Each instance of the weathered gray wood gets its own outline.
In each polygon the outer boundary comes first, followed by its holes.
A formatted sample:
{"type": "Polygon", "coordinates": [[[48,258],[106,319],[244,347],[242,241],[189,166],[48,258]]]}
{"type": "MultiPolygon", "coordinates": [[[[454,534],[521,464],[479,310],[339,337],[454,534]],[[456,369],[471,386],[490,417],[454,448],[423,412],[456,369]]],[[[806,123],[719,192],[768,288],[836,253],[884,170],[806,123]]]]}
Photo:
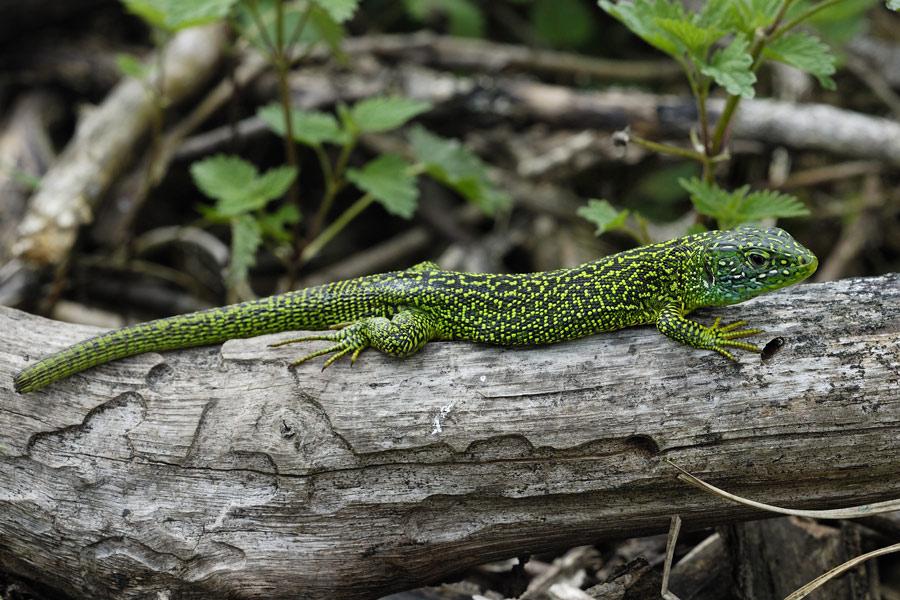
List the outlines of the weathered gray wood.
{"type": "Polygon", "coordinates": [[[721,487],[762,501],[798,507],[830,507],[900,496],[900,274],[881,277],[796,286],[738,306],[699,312],[700,320],[744,318],[769,332],[757,341],[782,337],[786,344],[768,360],[745,354],[736,363],[671,342],[649,328],[637,328],[540,348],[507,349],[465,343],[433,343],[413,357],[397,361],[369,350],[354,367],[345,362],[320,373],[321,361],[290,371],[285,365],[311,346],[266,347],[288,334],[233,341],[214,347],[140,356],[99,367],[33,394],[15,395],[11,376],[40,355],[93,333],[95,329],[50,321],[0,308],[0,568],[92,598],[145,598],[167,589],[180,598],[369,598],[445,576],[468,565],[514,555],[666,530],[674,512],[694,527],[759,517],[761,513],[709,496],[678,481],[666,458],[721,487]]]}

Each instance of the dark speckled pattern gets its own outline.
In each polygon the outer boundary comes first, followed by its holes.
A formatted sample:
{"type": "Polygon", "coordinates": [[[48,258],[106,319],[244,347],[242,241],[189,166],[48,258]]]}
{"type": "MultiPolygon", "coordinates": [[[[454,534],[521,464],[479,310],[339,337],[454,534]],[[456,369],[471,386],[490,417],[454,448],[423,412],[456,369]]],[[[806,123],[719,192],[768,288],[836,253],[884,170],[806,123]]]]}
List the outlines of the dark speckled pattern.
{"type": "Polygon", "coordinates": [[[297,340],[328,339],[336,343],[297,362],[335,351],[330,361],[352,351],[352,359],[370,345],[397,357],[413,353],[431,339],[455,339],[506,345],[546,344],[641,324],[654,324],[667,336],[692,346],[714,350],[731,357],[725,346],[757,351],[754,345],[734,340],[758,331],[736,329],[740,324],[706,327],[683,316],[701,306],[733,304],[801,280],[816,270],[817,258],[782,229],[745,227],[734,230],[706,232],[630,250],[573,268],[529,274],[474,274],[440,270],[432,263],[423,263],[410,269],[337,282],[239,304],[156,320],[108,332],[66,348],[34,364],[14,377],[17,392],[32,391],[87,368],[130,355],[216,343],[231,339],[301,329],[324,330],[338,324],[352,323],[343,329],[297,340]]]}

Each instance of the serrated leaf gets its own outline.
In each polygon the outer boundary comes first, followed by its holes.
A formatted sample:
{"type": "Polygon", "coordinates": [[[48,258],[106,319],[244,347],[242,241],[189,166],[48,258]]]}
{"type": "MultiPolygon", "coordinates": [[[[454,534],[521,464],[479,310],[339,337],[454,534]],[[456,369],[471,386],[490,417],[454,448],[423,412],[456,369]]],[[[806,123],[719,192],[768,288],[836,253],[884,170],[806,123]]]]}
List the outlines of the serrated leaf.
{"type": "Polygon", "coordinates": [[[592,14],[588,10],[583,2],[579,0],[537,0],[532,4],[531,19],[533,29],[544,41],[553,46],[563,46],[578,45],[588,41],[594,29],[592,14]]]}
{"type": "Polygon", "coordinates": [[[138,16],[151,25],[169,32],[173,32],[190,27],[214,22],[225,18],[238,0],[194,0],[189,2],[184,0],[121,0],[128,11],[138,16]]]}
{"type": "Polygon", "coordinates": [[[316,0],[316,4],[329,14],[332,19],[338,23],[342,23],[350,19],[358,8],[359,0],[316,0]]]}
{"type": "Polygon", "coordinates": [[[303,21],[304,26],[300,29],[298,38],[300,42],[308,44],[317,42],[322,39],[321,32],[313,25],[314,13],[324,11],[314,4],[311,8],[307,3],[286,2],[282,0],[253,0],[253,10],[248,2],[240,2],[236,8],[236,17],[233,22],[242,37],[254,45],[260,53],[266,56],[272,51],[268,44],[275,44],[277,39],[277,5],[282,4],[282,19],[281,38],[285,43],[289,42],[303,21]],[[303,17],[309,7],[310,13],[309,17],[303,17]]]}
{"type": "MultiPolygon", "coordinates": [[[[313,147],[317,146],[324,142],[342,145],[348,141],[348,135],[342,130],[335,117],[328,113],[317,111],[306,111],[291,107],[291,119],[293,138],[299,143],[313,147]]],[[[283,137],[286,135],[285,119],[282,106],[277,103],[272,103],[257,110],[258,115],[274,131],[283,137]]]]}
{"type": "MultiPolygon", "coordinates": [[[[879,0],[843,0],[819,11],[810,17],[807,22],[815,27],[817,31],[831,46],[842,45],[857,35],[861,35],[863,31],[869,24],[869,15],[874,5],[879,3],[879,0]]],[[[790,9],[785,19],[795,17],[790,9]]],[[[805,3],[799,3],[800,8],[809,8],[805,3]]]]}
{"type": "Polygon", "coordinates": [[[171,0],[121,0],[127,11],[139,17],[151,26],[161,28],[165,28],[167,10],[171,0]]]}
{"type": "Polygon", "coordinates": [[[292,167],[280,167],[272,169],[260,176],[255,166],[239,157],[229,156],[220,154],[194,163],[190,170],[195,183],[204,194],[216,200],[215,210],[220,217],[232,217],[263,208],[268,202],[283,195],[296,177],[296,169],[292,167]]]}
{"type": "Polygon", "coordinates": [[[431,21],[435,16],[446,18],[448,30],[450,34],[463,37],[483,37],[485,24],[483,15],[478,5],[468,0],[404,0],[404,5],[409,16],[421,22],[431,21]]]}
{"type": "Polygon", "coordinates": [[[254,165],[238,157],[220,154],[193,163],[189,169],[197,187],[207,196],[216,200],[224,200],[240,198],[258,176],[258,170],[254,165]]]}
{"type": "Polygon", "coordinates": [[[120,72],[129,77],[137,79],[144,79],[149,71],[149,67],[143,64],[139,58],[130,54],[120,53],[115,56],[116,65],[120,72]]]}
{"type": "Polygon", "coordinates": [[[759,190],[748,194],[743,200],[740,207],[740,214],[745,220],[752,221],[768,218],[787,218],[807,216],[811,213],[802,202],[793,195],[780,193],[774,190],[759,190]]]}
{"type": "Polygon", "coordinates": [[[399,127],[414,117],[431,109],[430,103],[402,97],[373,97],[358,102],[349,110],[349,116],[352,121],[361,132],[378,132],[390,130],[399,127]]]}
{"type": "Polygon", "coordinates": [[[796,197],[771,190],[750,191],[749,184],[729,192],[716,185],[707,183],[696,177],[690,179],[680,179],[679,184],[691,194],[691,199],[697,211],[716,219],[720,229],[728,229],[749,221],[757,221],[767,218],[781,218],[805,216],[809,214],[808,210],[796,197]]]}
{"type": "Polygon", "coordinates": [[[707,27],[701,26],[686,19],[665,18],[656,20],[658,26],[682,44],[695,60],[702,64],[706,62],[708,52],[711,46],[724,34],[718,27],[712,25],[707,27]]]}
{"type": "Polygon", "coordinates": [[[598,236],[608,231],[617,229],[622,227],[628,215],[628,210],[617,211],[608,201],[603,200],[589,199],[587,206],[578,207],[577,215],[589,221],[597,226],[594,236],[598,236]]]}
{"type": "Polygon", "coordinates": [[[697,16],[697,24],[704,27],[714,26],[724,31],[731,31],[735,27],[739,25],[737,17],[737,9],[735,0],[708,0],[703,6],[697,16]]]}
{"type": "Polygon", "coordinates": [[[480,158],[466,148],[457,140],[446,139],[436,135],[421,126],[414,126],[410,133],[410,142],[414,153],[429,175],[455,190],[487,214],[493,214],[498,210],[507,209],[511,203],[508,195],[496,189],[489,179],[487,168],[480,158]]]}
{"type": "Polygon", "coordinates": [[[169,0],[170,5],[167,15],[166,23],[168,28],[173,31],[215,22],[226,18],[231,10],[238,0],[194,0],[190,1],[180,0],[169,0]]]}
{"type": "Polygon", "coordinates": [[[258,208],[260,208],[270,201],[284,195],[295,179],[297,172],[296,168],[288,166],[282,166],[268,170],[260,177],[255,181],[251,189],[251,193],[259,199],[259,204],[258,208]]]}
{"type": "Polygon", "coordinates": [[[264,213],[258,218],[264,235],[275,240],[286,243],[292,241],[292,232],[290,227],[301,220],[301,216],[300,212],[296,206],[292,204],[283,204],[273,213],[264,213]]]}
{"type": "Polygon", "coordinates": [[[721,215],[730,214],[734,209],[733,196],[718,186],[707,183],[696,177],[688,179],[679,179],[679,183],[691,196],[691,200],[698,212],[716,218],[721,215]]]}
{"type": "Polygon", "coordinates": [[[755,91],[753,86],[756,81],[756,76],[751,70],[753,59],[746,51],[749,44],[743,37],[736,37],[727,48],[716,50],[708,65],[701,66],[701,72],[711,77],[720,85],[724,87],[729,94],[736,95],[749,99],[754,97],[755,91]]]}
{"type": "Polygon", "coordinates": [[[262,241],[261,229],[259,223],[250,215],[245,214],[235,217],[231,222],[232,239],[231,244],[231,258],[228,279],[231,284],[241,281],[247,281],[249,268],[256,264],[256,254],[262,241]]]}
{"type": "Polygon", "coordinates": [[[342,129],[350,135],[358,135],[359,129],[353,120],[350,108],[344,103],[339,101],[336,105],[336,110],[342,129]]]}
{"type": "Polygon", "coordinates": [[[347,169],[347,179],[353,183],[362,190],[370,194],[392,214],[408,219],[412,217],[417,205],[418,193],[416,178],[410,171],[411,165],[399,155],[387,154],[375,159],[366,164],[361,170],[355,169],[347,169]]]}
{"type": "Polygon", "coordinates": [[[326,10],[316,7],[310,13],[308,26],[304,28],[304,34],[309,30],[311,35],[301,35],[300,39],[309,43],[321,41],[327,45],[331,53],[343,66],[350,62],[342,46],[342,42],[345,36],[345,31],[340,21],[334,19],[326,10]]]}
{"type": "Polygon", "coordinates": [[[772,23],[784,0],[732,0],[736,19],[732,22],[737,28],[749,37],[754,35],[758,28],[765,27],[772,23]]]}
{"type": "Polygon", "coordinates": [[[835,83],[830,76],[835,72],[834,57],[830,52],[828,46],[822,43],[818,38],[799,32],[791,32],[775,40],[764,48],[764,55],[768,58],[782,62],[808,72],[817,77],[823,88],[830,89],[835,89],[835,83]]]}
{"type": "Polygon", "coordinates": [[[680,21],[688,19],[683,7],[679,2],[669,2],[669,0],[636,0],[632,2],[620,2],[614,3],[609,0],[599,0],[599,4],[602,9],[624,23],[626,27],[645,41],[663,52],[679,59],[684,49],[672,36],[659,27],[658,21],[670,19],[680,21]]]}

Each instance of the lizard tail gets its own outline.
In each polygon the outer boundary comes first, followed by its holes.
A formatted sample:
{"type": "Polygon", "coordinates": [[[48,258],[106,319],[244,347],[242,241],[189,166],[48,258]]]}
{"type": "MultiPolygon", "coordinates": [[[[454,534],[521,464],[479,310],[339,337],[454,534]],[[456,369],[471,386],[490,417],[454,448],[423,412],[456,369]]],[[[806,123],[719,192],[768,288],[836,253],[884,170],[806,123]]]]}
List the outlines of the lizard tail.
{"type": "Polygon", "coordinates": [[[20,393],[30,392],[91,367],[117,359],[143,353],[219,343],[229,339],[253,337],[269,333],[294,329],[324,329],[331,325],[317,314],[315,304],[303,290],[248,302],[150,321],[107,332],[77,343],[44,358],[16,375],[14,379],[15,390],[20,393]]]}

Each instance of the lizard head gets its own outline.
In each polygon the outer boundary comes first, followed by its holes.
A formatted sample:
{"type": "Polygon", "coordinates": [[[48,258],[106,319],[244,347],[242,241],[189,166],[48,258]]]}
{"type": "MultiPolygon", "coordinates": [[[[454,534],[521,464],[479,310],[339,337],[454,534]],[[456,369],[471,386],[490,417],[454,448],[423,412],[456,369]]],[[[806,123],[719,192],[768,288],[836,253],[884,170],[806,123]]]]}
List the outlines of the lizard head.
{"type": "Polygon", "coordinates": [[[702,279],[702,305],[725,305],[737,303],[800,281],[814,273],[818,264],[816,256],[781,228],[762,228],[743,226],[732,230],[714,232],[716,235],[709,235],[702,251],[699,255],[699,275],[702,279]]]}

